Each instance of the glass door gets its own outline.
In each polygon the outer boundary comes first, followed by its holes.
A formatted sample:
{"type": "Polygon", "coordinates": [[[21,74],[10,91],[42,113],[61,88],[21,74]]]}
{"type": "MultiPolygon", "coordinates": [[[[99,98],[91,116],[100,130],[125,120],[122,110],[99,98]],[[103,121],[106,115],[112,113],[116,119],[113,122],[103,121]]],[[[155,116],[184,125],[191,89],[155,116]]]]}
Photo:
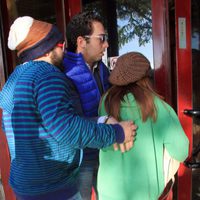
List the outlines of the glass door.
{"type": "Polygon", "coordinates": [[[135,0],[131,1],[115,0],[104,1],[98,0],[94,1],[86,0],[82,0],[82,10],[89,10],[96,11],[102,17],[104,21],[105,27],[108,33],[108,37],[109,47],[107,50],[107,55],[104,56],[103,60],[112,71],[113,66],[118,56],[131,51],[138,51],[142,53],[149,59],[151,63],[151,67],[154,68],[153,58],[152,35],[152,25],[151,4],[151,0],[135,0]]]}
{"type": "Polygon", "coordinates": [[[181,200],[190,200],[188,199],[196,200],[200,199],[200,152],[199,154],[200,148],[200,92],[199,88],[200,74],[200,29],[200,2],[193,0],[186,0],[184,1],[178,0],[175,1],[176,36],[176,59],[177,65],[177,95],[178,113],[184,129],[190,141],[190,154],[188,159],[185,163],[185,165],[182,165],[179,171],[178,184],[178,199],[181,200]]]}
{"type": "Polygon", "coordinates": [[[192,167],[192,199],[195,200],[199,200],[200,198],[200,92],[199,88],[200,76],[200,1],[192,0],[191,1],[191,37],[192,59],[192,98],[193,96],[192,102],[193,106],[192,113],[191,112],[193,119],[193,147],[192,156],[189,162],[189,167],[192,167]]]}

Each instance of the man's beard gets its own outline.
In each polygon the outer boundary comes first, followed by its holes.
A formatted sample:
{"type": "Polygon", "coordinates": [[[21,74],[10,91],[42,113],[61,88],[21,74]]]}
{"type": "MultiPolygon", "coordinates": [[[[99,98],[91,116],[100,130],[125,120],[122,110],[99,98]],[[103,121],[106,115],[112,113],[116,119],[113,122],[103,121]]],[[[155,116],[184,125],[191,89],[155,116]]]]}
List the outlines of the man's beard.
{"type": "Polygon", "coordinates": [[[58,54],[56,50],[53,50],[51,56],[51,63],[57,67],[62,71],[64,70],[64,68],[62,64],[63,60],[63,55],[65,54],[58,54]]]}

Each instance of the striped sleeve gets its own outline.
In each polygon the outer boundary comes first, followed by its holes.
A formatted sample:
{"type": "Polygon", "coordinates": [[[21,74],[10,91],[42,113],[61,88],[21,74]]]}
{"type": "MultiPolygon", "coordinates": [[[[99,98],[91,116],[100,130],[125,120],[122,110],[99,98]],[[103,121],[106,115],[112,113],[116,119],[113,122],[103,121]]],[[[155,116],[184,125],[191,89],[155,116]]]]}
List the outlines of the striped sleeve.
{"type": "Polygon", "coordinates": [[[36,101],[44,123],[44,126],[47,127],[47,133],[49,133],[59,142],[63,142],[69,145],[73,145],[75,149],[76,148],[92,147],[97,148],[103,148],[110,145],[116,141],[115,132],[111,125],[99,124],[97,125],[95,122],[89,121],[77,115],[73,105],[73,97],[70,90],[71,81],[66,78],[63,73],[56,72],[52,72],[54,73],[49,73],[39,80],[36,88],[35,89],[36,97],[36,101]]]}

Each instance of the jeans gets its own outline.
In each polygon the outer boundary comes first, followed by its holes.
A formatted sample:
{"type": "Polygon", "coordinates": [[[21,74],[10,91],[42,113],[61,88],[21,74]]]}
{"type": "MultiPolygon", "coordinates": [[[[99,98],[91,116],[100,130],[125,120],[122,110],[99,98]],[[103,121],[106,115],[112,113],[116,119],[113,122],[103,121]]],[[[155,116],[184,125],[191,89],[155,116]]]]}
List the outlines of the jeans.
{"type": "Polygon", "coordinates": [[[80,167],[80,170],[78,178],[78,188],[81,194],[82,199],[85,200],[91,200],[92,188],[93,187],[95,191],[97,198],[97,175],[99,163],[97,160],[88,161],[84,161],[84,159],[80,167]]]}
{"type": "Polygon", "coordinates": [[[75,195],[68,199],[66,200],[83,200],[81,197],[80,192],[76,193],[75,195]]]}
{"type": "Polygon", "coordinates": [[[80,192],[77,192],[77,193],[72,196],[73,197],[67,198],[66,195],[62,194],[58,196],[60,197],[56,196],[56,198],[54,195],[48,196],[43,196],[43,195],[35,197],[33,196],[20,196],[16,194],[16,199],[19,200],[83,200],[80,194],[80,192]]]}

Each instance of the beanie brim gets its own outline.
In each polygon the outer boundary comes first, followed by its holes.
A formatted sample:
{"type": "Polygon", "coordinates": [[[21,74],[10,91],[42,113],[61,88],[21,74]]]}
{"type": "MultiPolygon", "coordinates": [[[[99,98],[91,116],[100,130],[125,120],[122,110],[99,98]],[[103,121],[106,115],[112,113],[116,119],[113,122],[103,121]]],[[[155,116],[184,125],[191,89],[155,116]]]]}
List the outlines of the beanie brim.
{"type": "Polygon", "coordinates": [[[50,31],[46,36],[45,38],[44,38],[33,46],[29,48],[28,49],[23,51],[19,56],[20,62],[26,62],[32,60],[33,60],[42,56],[49,52],[55,47],[57,43],[64,40],[64,38],[62,34],[55,25],[53,25],[50,31]]]}

